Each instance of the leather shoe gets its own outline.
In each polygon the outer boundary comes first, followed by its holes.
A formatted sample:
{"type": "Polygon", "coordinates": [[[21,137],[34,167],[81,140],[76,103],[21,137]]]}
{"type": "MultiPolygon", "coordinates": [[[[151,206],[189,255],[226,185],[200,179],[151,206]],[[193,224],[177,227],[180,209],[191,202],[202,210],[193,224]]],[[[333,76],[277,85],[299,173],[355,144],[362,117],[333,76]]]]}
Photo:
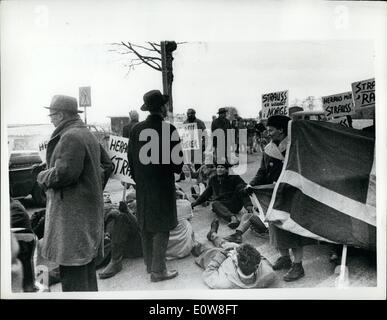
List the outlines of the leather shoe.
{"type": "Polygon", "coordinates": [[[285,282],[286,281],[289,282],[297,280],[303,277],[305,274],[302,264],[303,263],[293,263],[291,269],[285,274],[283,278],[285,282]]]}
{"type": "Polygon", "coordinates": [[[115,275],[122,270],[122,262],[120,261],[110,261],[110,262],[106,268],[100,273],[99,274],[99,278],[101,279],[105,279],[113,277],[115,275]]]}
{"type": "Polygon", "coordinates": [[[162,272],[152,272],[151,275],[151,282],[157,282],[167,280],[174,278],[178,275],[178,271],[176,270],[169,270],[171,271],[166,270],[162,272]]]}
{"type": "Polygon", "coordinates": [[[231,220],[227,225],[228,227],[232,229],[236,229],[239,225],[240,223],[239,219],[235,216],[233,216],[232,215],[231,220]]]}
{"type": "Polygon", "coordinates": [[[230,235],[226,237],[224,237],[224,240],[231,242],[238,243],[236,244],[241,244],[242,242],[242,234],[239,232],[235,232],[235,233],[230,235]]]}
{"type": "Polygon", "coordinates": [[[207,238],[210,242],[212,239],[212,237],[213,233],[217,233],[219,228],[219,221],[218,219],[214,219],[211,223],[211,226],[210,230],[207,235],[207,238]]]}
{"type": "Polygon", "coordinates": [[[282,256],[278,258],[272,268],[274,270],[288,269],[292,267],[292,262],[289,256],[282,256]]]}

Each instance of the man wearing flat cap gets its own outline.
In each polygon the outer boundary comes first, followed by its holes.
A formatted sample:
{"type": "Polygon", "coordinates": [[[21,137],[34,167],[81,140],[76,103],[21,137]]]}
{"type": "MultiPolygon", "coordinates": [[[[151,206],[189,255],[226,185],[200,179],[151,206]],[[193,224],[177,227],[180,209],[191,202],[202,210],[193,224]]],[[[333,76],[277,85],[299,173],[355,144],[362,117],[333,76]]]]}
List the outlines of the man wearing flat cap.
{"type": "Polygon", "coordinates": [[[146,120],[138,123],[132,130],[129,137],[128,158],[132,178],[136,182],[137,216],[142,235],[143,251],[147,272],[151,274],[151,281],[156,282],[171,279],[178,275],[177,270],[167,270],[166,263],[166,253],[169,237],[169,232],[177,226],[177,216],[175,182],[174,173],[180,174],[183,166],[183,156],[180,143],[180,139],[176,129],[172,124],[164,121],[167,112],[165,104],[168,100],[168,96],[164,95],[158,90],[153,90],[146,93],[143,98],[144,103],[141,109],[150,113],[146,120]]]}
{"type": "MultiPolygon", "coordinates": [[[[271,142],[265,147],[260,167],[256,175],[246,188],[248,192],[252,192],[251,186],[271,184],[275,183],[279,178],[282,171],[283,164],[285,157],[288,140],[288,127],[289,117],[281,115],[276,115],[268,118],[266,126],[271,142]]],[[[302,265],[303,251],[303,246],[314,243],[312,240],[276,227],[273,223],[269,223],[269,228],[270,244],[274,246],[279,252],[280,256],[272,267],[275,270],[285,269],[289,271],[284,275],[284,281],[294,281],[304,276],[304,270],[302,265]],[[294,259],[292,263],[289,253],[289,248],[293,252],[294,259]]],[[[239,243],[242,241],[242,235],[249,227],[251,223],[251,214],[248,213],[242,216],[241,223],[235,233],[225,238],[225,240],[231,241],[239,243]]]]}
{"type": "Polygon", "coordinates": [[[48,109],[51,122],[55,128],[48,143],[46,157],[47,169],[38,174],[37,181],[46,191],[47,198],[45,231],[43,239],[42,256],[47,259],[59,265],[60,274],[63,291],[98,291],[95,267],[95,261],[101,249],[104,234],[103,209],[103,188],[107,181],[113,168],[109,156],[79,117],[78,113],[83,112],[78,110],[77,100],[72,97],[61,95],[55,95],[48,109]]]}
{"type": "Polygon", "coordinates": [[[214,119],[211,125],[211,130],[213,137],[214,157],[227,158],[228,154],[229,151],[227,147],[227,135],[228,129],[231,129],[231,124],[227,117],[228,112],[226,108],[219,108],[218,113],[218,118],[214,119]],[[222,135],[217,137],[217,132],[222,135]]]}

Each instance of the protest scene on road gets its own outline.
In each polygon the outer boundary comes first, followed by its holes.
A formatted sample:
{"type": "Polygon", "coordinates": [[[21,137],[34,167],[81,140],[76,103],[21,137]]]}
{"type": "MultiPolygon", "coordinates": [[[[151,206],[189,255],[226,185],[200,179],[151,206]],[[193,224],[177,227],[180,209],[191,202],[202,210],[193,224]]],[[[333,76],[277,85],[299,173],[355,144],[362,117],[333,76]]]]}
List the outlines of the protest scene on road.
{"type": "MultiPolygon", "coordinates": [[[[376,184],[378,138],[377,73],[374,67],[373,49],[368,40],[255,42],[229,43],[165,40],[150,42],[124,40],[107,44],[108,50],[100,50],[100,45],[72,45],[72,51],[48,43],[44,56],[63,54],[63,67],[53,67],[60,78],[60,71],[81,74],[79,82],[67,75],[55,81],[47,69],[47,90],[44,82],[33,88],[29,111],[7,108],[8,198],[7,229],[10,234],[10,284],[12,293],[38,293],[79,292],[212,290],[243,289],[247,292],[264,292],[268,289],[326,288],[336,290],[377,287],[379,278],[378,251],[381,247],[376,184]],[[129,77],[123,77],[117,58],[124,59],[129,77]],[[224,61],[229,67],[229,71],[218,68],[224,61]],[[318,69],[316,76],[308,74],[313,68],[318,69]],[[353,49],[353,58],[345,55],[353,49]]],[[[42,49],[36,48],[29,68],[33,79],[40,79],[31,65],[43,58],[42,49]]],[[[27,101],[14,92],[5,101],[23,104],[27,101]]]]}

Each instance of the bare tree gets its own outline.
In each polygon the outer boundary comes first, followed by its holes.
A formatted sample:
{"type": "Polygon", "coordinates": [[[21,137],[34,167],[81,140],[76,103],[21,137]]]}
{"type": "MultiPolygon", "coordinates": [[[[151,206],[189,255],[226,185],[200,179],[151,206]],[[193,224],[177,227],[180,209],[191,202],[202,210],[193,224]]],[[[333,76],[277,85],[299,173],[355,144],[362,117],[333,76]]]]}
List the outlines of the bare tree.
{"type": "Polygon", "coordinates": [[[157,71],[162,71],[162,67],[161,46],[159,43],[151,42],[147,42],[143,45],[133,44],[135,43],[122,41],[119,43],[111,43],[115,47],[109,51],[115,52],[124,55],[128,55],[128,63],[124,66],[128,67],[128,71],[134,70],[135,66],[141,65],[143,64],[148,66],[157,71]]]}
{"type": "Polygon", "coordinates": [[[126,66],[128,69],[128,73],[136,67],[134,66],[145,65],[155,70],[162,72],[163,92],[170,97],[169,101],[167,103],[167,108],[170,113],[173,113],[172,89],[173,73],[172,63],[173,59],[172,52],[176,50],[177,46],[186,42],[177,43],[173,41],[163,41],[159,43],[153,42],[146,42],[142,45],[122,41],[119,43],[111,43],[116,48],[109,50],[124,55],[128,55],[128,62],[126,66]]]}

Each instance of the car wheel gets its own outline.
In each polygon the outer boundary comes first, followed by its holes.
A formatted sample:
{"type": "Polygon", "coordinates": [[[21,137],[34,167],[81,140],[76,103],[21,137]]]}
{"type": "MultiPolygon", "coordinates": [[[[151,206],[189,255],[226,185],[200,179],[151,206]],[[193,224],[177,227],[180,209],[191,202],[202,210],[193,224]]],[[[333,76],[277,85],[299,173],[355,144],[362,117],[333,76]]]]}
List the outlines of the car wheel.
{"type": "Polygon", "coordinates": [[[32,197],[36,205],[41,206],[46,206],[46,195],[45,193],[38,184],[39,183],[35,183],[35,184],[32,191],[32,197]]]}

